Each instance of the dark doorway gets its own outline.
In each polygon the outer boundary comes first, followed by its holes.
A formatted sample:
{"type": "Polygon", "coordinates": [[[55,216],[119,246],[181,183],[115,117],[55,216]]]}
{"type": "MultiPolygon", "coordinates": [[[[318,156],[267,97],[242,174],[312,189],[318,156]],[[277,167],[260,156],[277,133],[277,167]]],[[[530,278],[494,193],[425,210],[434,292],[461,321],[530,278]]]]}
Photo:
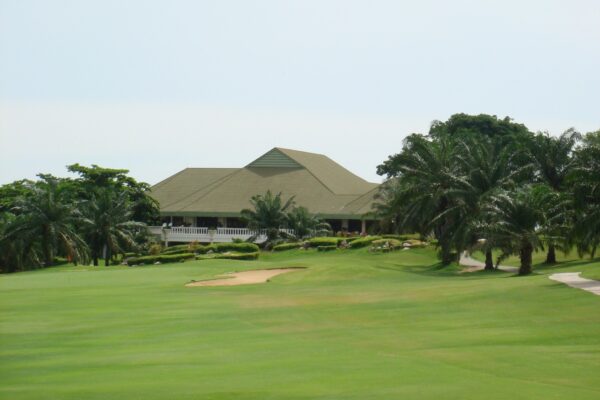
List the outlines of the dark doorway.
{"type": "Polygon", "coordinates": [[[218,218],[214,217],[197,217],[196,220],[196,226],[199,227],[206,227],[210,229],[216,229],[218,225],[218,218]]]}

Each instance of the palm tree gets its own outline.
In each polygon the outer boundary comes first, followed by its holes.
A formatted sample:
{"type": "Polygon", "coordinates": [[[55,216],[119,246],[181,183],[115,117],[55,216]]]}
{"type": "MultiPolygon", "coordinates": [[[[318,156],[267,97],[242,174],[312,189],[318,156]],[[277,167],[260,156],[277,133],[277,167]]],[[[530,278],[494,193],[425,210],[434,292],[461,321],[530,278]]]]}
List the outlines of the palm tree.
{"type": "Polygon", "coordinates": [[[305,207],[296,207],[287,213],[287,226],[294,231],[294,237],[299,240],[313,236],[321,236],[326,235],[331,231],[331,227],[328,223],[321,221],[318,217],[311,215],[305,207]]]}
{"type": "Polygon", "coordinates": [[[282,236],[280,229],[287,226],[288,218],[286,212],[292,208],[294,204],[294,197],[289,198],[285,203],[282,199],[282,192],[275,195],[269,190],[263,195],[256,195],[251,198],[250,202],[254,209],[245,209],[241,211],[241,217],[246,222],[249,229],[256,231],[255,236],[258,236],[262,230],[266,230],[267,240],[267,246],[282,236]]]}
{"type": "Polygon", "coordinates": [[[17,201],[15,210],[18,214],[6,230],[4,234],[4,240],[20,242],[22,251],[22,260],[32,260],[38,257],[34,253],[38,242],[42,261],[44,266],[52,266],[55,254],[60,253],[77,262],[87,260],[88,247],[75,228],[83,222],[83,218],[76,204],[63,200],[57,185],[57,180],[48,179],[31,187],[31,194],[17,201]]]}
{"type": "Polygon", "coordinates": [[[8,235],[13,229],[16,220],[16,216],[7,212],[0,212],[0,270],[3,272],[12,272],[24,270],[29,266],[41,265],[41,256],[40,247],[35,237],[31,238],[23,236],[8,235]]]}
{"type": "Polygon", "coordinates": [[[465,177],[465,181],[457,181],[460,183],[455,192],[455,198],[456,207],[461,208],[462,222],[453,233],[455,246],[460,250],[466,248],[481,247],[485,254],[485,269],[491,271],[494,267],[492,255],[493,243],[485,238],[477,228],[482,226],[483,210],[494,198],[497,193],[514,188],[519,183],[525,181],[530,177],[533,170],[533,165],[525,155],[524,151],[512,144],[508,145],[498,138],[472,135],[460,140],[455,150],[458,168],[465,177]]]}
{"type": "Polygon", "coordinates": [[[573,236],[577,241],[579,254],[590,253],[593,258],[597,248],[600,244],[600,131],[587,133],[583,140],[583,146],[575,152],[575,165],[569,177],[573,198],[575,212],[573,236]]]}
{"type": "MultiPolygon", "coordinates": [[[[461,209],[456,207],[455,200],[458,189],[465,185],[464,177],[459,175],[454,158],[454,148],[457,142],[447,135],[434,139],[414,133],[406,138],[402,152],[390,158],[387,165],[380,166],[378,170],[382,171],[393,164],[393,168],[397,173],[398,182],[394,182],[390,185],[384,185],[380,197],[388,196],[385,191],[391,188],[394,190],[394,202],[401,207],[396,214],[398,218],[398,229],[416,231],[424,235],[433,233],[438,241],[441,251],[442,263],[447,264],[456,260],[456,256],[452,254],[452,234],[460,223],[461,218],[457,213],[461,209]]],[[[393,213],[391,206],[387,214],[393,213]]]]}
{"type": "MultiPolygon", "coordinates": [[[[537,180],[544,182],[553,190],[558,193],[565,195],[569,189],[567,179],[576,166],[576,160],[574,156],[574,150],[581,138],[581,134],[573,129],[569,129],[562,134],[557,138],[551,136],[547,133],[539,133],[531,139],[530,150],[532,159],[534,159],[537,167],[537,180]]],[[[547,265],[556,263],[556,245],[561,246],[551,238],[555,235],[550,233],[547,237],[548,250],[546,260],[547,265]]],[[[559,224],[564,228],[564,223],[559,224]]]]}
{"type": "Polygon", "coordinates": [[[486,238],[492,242],[494,246],[501,250],[501,259],[511,254],[517,254],[520,258],[519,275],[526,275],[532,272],[532,252],[542,247],[541,233],[537,229],[543,219],[539,204],[542,198],[535,193],[535,189],[529,185],[525,187],[511,192],[506,191],[496,195],[492,201],[485,208],[486,217],[482,229],[486,238]]]}
{"type": "Polygon", "coordinates": [[[109,266],[112,255],[137,247],[135,237],[138,232],[147,228],[144,223],[132,221],[133,209],[126,192],[116,192],[107,187],[94,193],[91,200],[85,202],[84,208],[88,221],[84,229],[92,251],[93,264],[97,267],[99,258],[102,254],[105,259],[105,265],[109,266]]]}

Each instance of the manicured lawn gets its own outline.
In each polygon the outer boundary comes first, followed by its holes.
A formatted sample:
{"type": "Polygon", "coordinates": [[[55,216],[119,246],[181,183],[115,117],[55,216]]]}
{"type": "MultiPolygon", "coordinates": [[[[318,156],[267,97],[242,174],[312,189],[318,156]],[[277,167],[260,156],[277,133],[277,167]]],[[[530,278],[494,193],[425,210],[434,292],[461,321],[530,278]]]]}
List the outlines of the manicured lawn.
{"type": "Polygon", "coordinates": [[[263,255],[260,261],[211,260],[149,267],[61,267],[0,277],[0,398],[7,399],[330,399],[600,399],[600,297],[548,280],[547,273],[578,270],[595,275],[600,263],[575,261],[522,278],[504,272],[456,274],[456,268],[439,269],[432,250],[424,249],[382,255],[369,254],[365,250],[325,253],[295,251],[263,255]],[[229,271],[302,265],[308,269],[282,275],[263,285],[184,288],[184,283],[229,271]]]}

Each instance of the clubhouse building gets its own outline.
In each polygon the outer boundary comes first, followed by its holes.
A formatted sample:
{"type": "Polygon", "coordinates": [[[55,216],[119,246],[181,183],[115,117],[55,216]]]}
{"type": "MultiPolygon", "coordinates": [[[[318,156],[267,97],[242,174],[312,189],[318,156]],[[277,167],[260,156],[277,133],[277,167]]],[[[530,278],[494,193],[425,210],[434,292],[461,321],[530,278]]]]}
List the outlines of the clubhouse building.
{"type": "Polygon", "coordinates": [[[368,182],[352,173],[324,155],[281,148],[274,148],[242,168],[187,168],[153,186],[150,193],[160,204],[161,215],[164,223],[162,227],[152,227],[154,233],[161,233],[167,241],[189,242],[195,239],[202,242],[230,241],[234,238],[246,238],[252,236],[239,216],[242,209],[252,208],[250,200],[253,196],[263,194],[270,190],[273,194],[281,193],[284,201],[294,196],[295,205],[307,208],[309,212],[329,222],[334,231],[365,232],[371,222],[364,215],[369,212],[379,185],[375,183],[368,182]]]}

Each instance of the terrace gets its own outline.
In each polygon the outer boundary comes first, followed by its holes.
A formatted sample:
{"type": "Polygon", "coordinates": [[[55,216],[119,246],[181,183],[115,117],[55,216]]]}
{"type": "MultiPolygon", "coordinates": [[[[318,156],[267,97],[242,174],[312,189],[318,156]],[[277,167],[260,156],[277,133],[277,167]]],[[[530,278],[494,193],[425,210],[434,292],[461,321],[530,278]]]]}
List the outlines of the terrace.
{"type": "MultiPolygon", "coordinates": [[[[220,243],[231,242],[235,239],[247,240],[257,233],[247,228],[237,228],[219,227],[212,229],[205,227],[180,227],[158,226],[150,226],[149,231],[160,238],[164,243],[175,242],[191,242],[195,241],[205,243],[211,243],[216,242],[220,243]]],[[[256,243],[263,243],[266,239],[266,232],[261,232],[254,241],[256,243]]],[[[290,229],[281,229],[281,231],[290,234],[295,233],[290,229]]]]}

